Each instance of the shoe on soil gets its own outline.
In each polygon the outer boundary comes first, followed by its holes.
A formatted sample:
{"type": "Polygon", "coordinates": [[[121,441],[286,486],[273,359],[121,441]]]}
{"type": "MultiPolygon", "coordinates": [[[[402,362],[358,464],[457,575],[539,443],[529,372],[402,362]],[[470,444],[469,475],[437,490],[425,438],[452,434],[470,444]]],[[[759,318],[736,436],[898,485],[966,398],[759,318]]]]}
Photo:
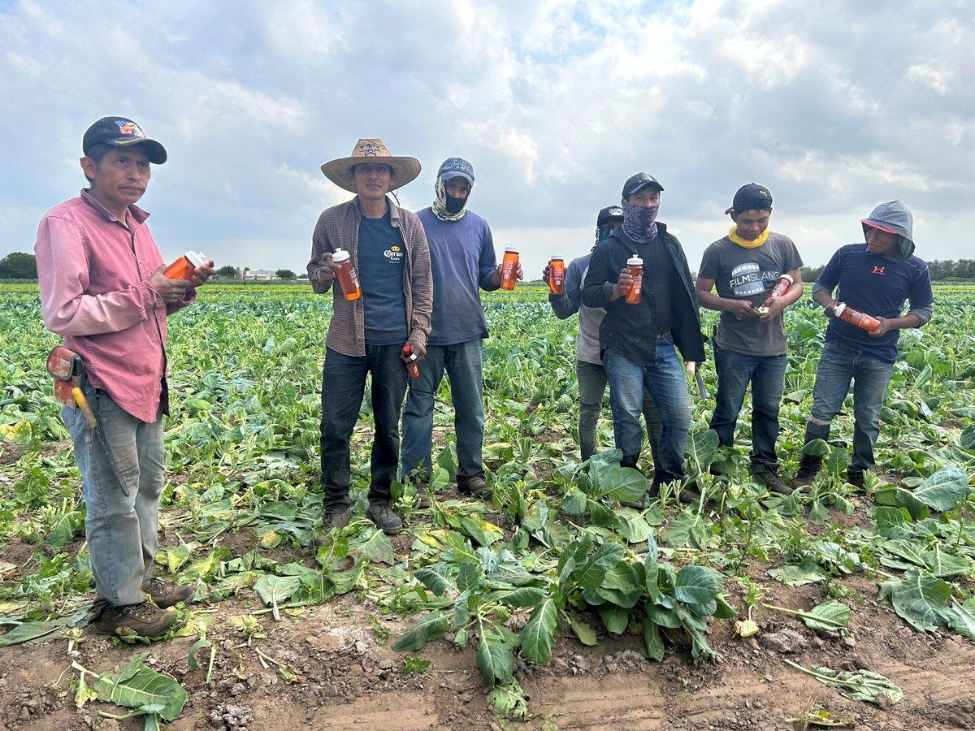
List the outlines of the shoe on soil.
{"type": "Polygon", "coordinates": [[[174,606],[181,602],[189,602],[194,593],[193,587],[187,585],[167,584],[156,578],[150,578],[142,583],[142,590],[149,595],[155,605],[162,609],[174,606]]]}
{"type": "Polygon", "coordinates": [[[768,469],[757,469],[752,472],[753,477],[758,481],[765,485],[770,491],[784,495],[791,495],[794,489],[787,485],[785,483],[774,470],[768,469]]]}
{"type": "Polygon", "coordinates": [[[93,628],[98,632],[109,634],[116,634],[117,630],[124,628],[128,629],[143,637],[154,638],[160,637],[177,628],[182,624],[174,612],[160,609],[148,603],[120,606],[109,606],[104,609],[99,617],[93,624],[93,628]]]}
{"type": "Polygon", "coordinates": [[[680,503],[688,505],[697,503],[701,498],[701,494],[695,490],[688,488],[684,488],[680,490],[678,497],[680,503]]]}
{"type": "Polygon", "coordinates": [[[375,523],[378,528],[388,535],[395,535],[399,533],[403,530],[403,525],[401,520],[397,514],[392,510],[388,502],[383,501],[381,502],[371,502],[366,513],[367,517],[375,523]]]}
{"type": "Polygon", "coordinates": [[[809,467],[801,466],[791,482],[792,488],[806,487],[812,484],[820,470],[809,467]]]}
{"type": "Polygon", "coordinates": [[[487,495],[490,491],[484,478],[478,477],[473,477],[462,481],[458,480],[458,492],[462,495],[476,497],[481,497],[487,495]]]}
{"type": "Polygon", "coordinates": [[[859,489],[863,490],[865,486],[864,479],[864,474],[862,470],[847,469],[847,482],[859,489]]]}
{"type": "Polygon", "coordinates": [[[336,528],[340,529],[346,526],[350,522],[351,516],[351,510],[347,508],[336,510],[327,510],[323,520],[323,533],[314,537],[314,542],[316,546],[320,546],[325,545],[328,541],[327,537],[331,530],[336,528]]]}

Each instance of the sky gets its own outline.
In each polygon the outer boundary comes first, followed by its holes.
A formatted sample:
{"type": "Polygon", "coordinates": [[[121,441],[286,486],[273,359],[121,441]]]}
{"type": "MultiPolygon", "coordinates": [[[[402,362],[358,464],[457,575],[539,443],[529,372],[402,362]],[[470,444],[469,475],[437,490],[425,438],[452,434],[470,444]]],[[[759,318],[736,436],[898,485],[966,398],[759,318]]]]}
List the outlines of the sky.
{"type": "Polygon", "coordinates": [[[31,250],[41,214],[85,186],[78,162],[84,129],[103,115],[129,116],[170,152],[141,201],[165,259],[199,249],[222,264],[304,272],[315,222],[322,209],[352,197],[322,176],[321,163],[349,155],[358,137],[380,137],[394,154],[416,156],[424,166],[420,178],[398,191],[402,205],[415,210],[431,204],[436,168],[449,155],[470,159],[477,175],[469,207],[489,220],[497,252],[518,245],[528,278],[536,278],[553,251],[571,259],[589,251],[599,208],[618,202],[623,180],[637,171],[651,172],[665,187],[659,217],[682,242],[694,270],[706,245],[726,234],[732,222],[724,213],[740,184],[762,182],[774,195],[773,229],[791,236],[807,265],[822,264],[839,245],[863,240],[859,222],[877,203],[899,198],[914,212],[917,253],[925,259],[975,258],[975,1],[785,0],[650,2],[622,0],[382,0],[335,2],[141,2],[0,0],[0,133],[5,141],[0,180],[0,254],[31,250]]]}

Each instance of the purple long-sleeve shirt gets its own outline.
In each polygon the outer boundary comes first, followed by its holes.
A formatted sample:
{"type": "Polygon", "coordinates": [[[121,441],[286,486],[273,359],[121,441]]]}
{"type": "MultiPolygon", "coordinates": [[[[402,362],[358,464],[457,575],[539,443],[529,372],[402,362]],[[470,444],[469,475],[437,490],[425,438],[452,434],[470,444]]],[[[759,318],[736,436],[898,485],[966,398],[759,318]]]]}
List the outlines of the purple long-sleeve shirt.
{"type": "Polygon", "coordinates": [[[82,357],[90,385],[104,390],[127,412],[145,422],[154,422],[158,415],[165,368],[166,316],[193,301],[196,292],[192,288],[184,301],[167,305],[149,283],[150,277],[164,262],[145,222],[149,214],[136,206],[129,206],[128,228],[84,189],[79,196],[50,209],[41,219],[35,244],[43,318],[48,329],[63,336],[65,346],[82,357]]]}

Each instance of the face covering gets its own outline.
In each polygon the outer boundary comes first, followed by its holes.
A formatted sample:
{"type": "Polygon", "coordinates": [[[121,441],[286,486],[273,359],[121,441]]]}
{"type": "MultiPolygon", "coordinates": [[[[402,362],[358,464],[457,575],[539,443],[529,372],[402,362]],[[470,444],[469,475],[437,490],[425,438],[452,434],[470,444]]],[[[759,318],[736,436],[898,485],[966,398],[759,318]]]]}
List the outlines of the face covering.
{"type": "Polygon", "coordinates": [[[657,238],[657,227],[655,220],[660,206],[648,207],[633,204],[624,198],[622,204],[624,215],[624,220],[622,226],[623,232],[636,243],[649,243],[657,238]]]}
{"type": "Polygon", "coordinates": [[[464,199],[456,199],[447,196],[444,183],[442,177],[438,176],[435,183],[435,188],[436,198],[432,205],[432,212],[439,220],[447,222],[460,220],[466,213],[466,203],[469,197],[464,199]]]}
{"type": "Polygon", "coordinates": [[[759,235],[753,242],[746,239],[739,237],[737,233],[737,224],[731,228],[729,235],[729,239],[740,247],[747,249],[753,249],[762,246],[768,238],[770,231],[768,228],[759,235]]]}

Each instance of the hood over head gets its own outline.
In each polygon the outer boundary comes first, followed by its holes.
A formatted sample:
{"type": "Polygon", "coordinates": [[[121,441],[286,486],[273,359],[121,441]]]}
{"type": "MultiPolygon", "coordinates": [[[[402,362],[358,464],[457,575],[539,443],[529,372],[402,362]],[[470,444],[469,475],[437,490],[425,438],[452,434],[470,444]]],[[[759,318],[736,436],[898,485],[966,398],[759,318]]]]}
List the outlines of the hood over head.
{"type": "Polygon", "coordinates": [[[895,261],[906,261],[914,252],[916,247],[913,238],[913,217],[911,211],[900,201],[895,200],[879,204],[873,210],[868,217],[860,222],[865,226],[869,226],[894,233],[898,236],[898,255],[891,255],[887,257],[895,261]]]}

